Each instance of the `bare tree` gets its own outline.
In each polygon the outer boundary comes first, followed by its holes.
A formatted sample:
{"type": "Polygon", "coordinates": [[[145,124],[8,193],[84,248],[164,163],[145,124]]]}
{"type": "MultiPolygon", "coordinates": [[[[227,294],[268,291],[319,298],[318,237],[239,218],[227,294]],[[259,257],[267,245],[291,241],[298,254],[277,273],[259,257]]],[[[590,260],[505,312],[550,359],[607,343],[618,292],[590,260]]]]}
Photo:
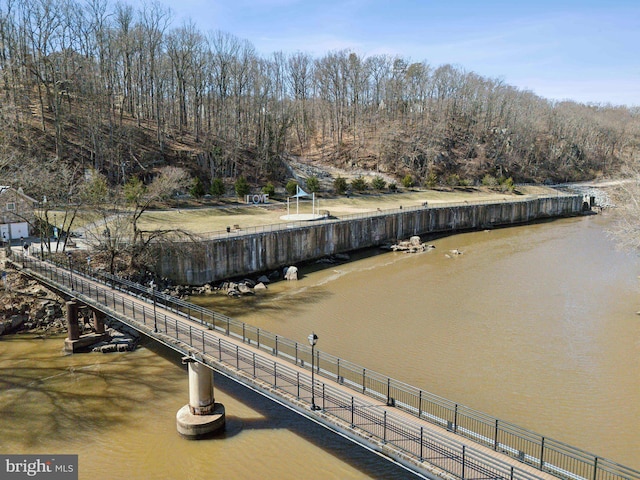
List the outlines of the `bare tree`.
{"type": "Polygon", "coordinates": [[[620,246],[626,249],[636,251],[640,251],[640,158],[636,152],[636,156],[631,164],[625,168],[624,178],[614,190],[613,193],[617,207],[615,210],[617,220],[612,232],[620,246]]]}

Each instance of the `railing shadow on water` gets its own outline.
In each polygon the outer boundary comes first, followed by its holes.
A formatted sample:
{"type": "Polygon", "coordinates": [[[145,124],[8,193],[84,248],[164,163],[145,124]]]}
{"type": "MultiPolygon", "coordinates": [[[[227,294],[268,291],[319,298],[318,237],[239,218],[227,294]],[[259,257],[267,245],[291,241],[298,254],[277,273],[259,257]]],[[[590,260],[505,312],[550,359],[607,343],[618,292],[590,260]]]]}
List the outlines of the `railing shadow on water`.
{"type": "MultiPolygon", "coordinates": [[[[22,256],[22,265],[79,293],[85,294],[116,311],[120,311],[150,327],[152,322],[156,329],[206,353],[214,346],[221,362],[225,353],[240,368],[241,363],[248,363],[256,376],[259,370],[273,379],[273,385],[282,388],[277,383],[288,378],[291,388],[295,387],[299,398],[301,389],[310,391],[309,383],[301,382],[299,373],[295,382],[291,382],[293,370],[286,371],[272,363],[266,364],[253,353],[212,338],[203,332],[199,339],[191,325],[156,313],[156,306],[198,323],[219,334],[234,338],[263,352],[309,370],[314,365],[316,375],[368,396],[390,407],[401,410],[554,476],[569,480],[640,480],[640,472],[464,406],[318,350],[312,363],[310,346],[283,337],[139,284],[105,273],[96,274],[87,267],[71,267],[22,256]],[[150,306],[138,309],[118,291],[144,299],[150,306]],[[102,283],[107,288],[98,288],[85,281],[85,277],[102,283]]],[[[451,441],[442,436],[433,446],[423,429],[394,420],[393,425],[388,424],[387,419],[356,405],[330,384],[322,383],[322,410],[349,421],[386,442],[390,442],[415,457],[434,464],[434,457],[424,451],[437,452],[454,463],[462,461],[462,473],[451,467],[436,465],[461,478],[465,479],[464,466],[474,453],[457,443],[456,449],[445,444],[451,441]]],[[[512,468],[490,478],[527,478],[526,472],[514,472],[512,468]]],[[[489,456],[478,463],[476,473],[480,473],[488,461],[489,456]]]]}

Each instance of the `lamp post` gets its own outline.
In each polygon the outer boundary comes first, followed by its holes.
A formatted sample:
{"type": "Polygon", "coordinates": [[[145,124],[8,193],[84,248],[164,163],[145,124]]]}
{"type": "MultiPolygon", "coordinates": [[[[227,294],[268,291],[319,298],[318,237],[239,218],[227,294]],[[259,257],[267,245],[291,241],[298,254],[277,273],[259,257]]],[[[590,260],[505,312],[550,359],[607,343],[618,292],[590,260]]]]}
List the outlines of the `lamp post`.
{"type": "Polygon", "coordinates": [[[314,349],[318,339],[318,336],[313,332],[308,336],[308,340],[311,347],[312,364],[311,387],[311,392],[312,396],[311,401],[311,410],[320,410],[320,407],[315,404],[315,354],[314,349]]]}
{"type": "Polygon", "coordinates": [[[47,198],[45,194],[41,203],[42,207],[41,215],[39,221],[40,248],[40,259],[44,261],[44,245],[43,247],[44,239],[43,230],[46,229],[46,235],[48,236],[49,229],[49,225],[48,221],[44,223],[47,218],[47,198]]]}
{"type": "Polygon", "coordinates": [[[67,258],[68,256],[69,265],[70,277],[71,291],[73,291],[74,290],[73,285],[73,279],[72,270],[73,272],[72,263],[72,257],[71,252],[66,252],[67,258]]]}
{"type": "Polygon", "coordinates": [[[153,304],[154,329],[154,333],[158,332],[157,326],[156,305],[155,288],[155,284],[153,280],[151,280],[149,284],[150,286],[150,292],[152,296],[153,304]]]}

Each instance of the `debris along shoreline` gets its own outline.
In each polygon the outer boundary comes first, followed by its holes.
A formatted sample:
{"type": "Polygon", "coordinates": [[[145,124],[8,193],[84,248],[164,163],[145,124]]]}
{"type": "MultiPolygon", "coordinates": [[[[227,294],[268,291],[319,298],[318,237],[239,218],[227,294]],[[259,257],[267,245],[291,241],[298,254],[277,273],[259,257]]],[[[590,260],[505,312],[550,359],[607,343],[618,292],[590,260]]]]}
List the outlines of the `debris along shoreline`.
{"type": "MultiPolygon", "coordinates": [[[[65,305],[64,300],[35,281],[27,278],[16,272],[10,270],[5,272],[4,288],[0,293],[0,338],[5,335],[22,334],[28,333],[38,338],[63,335],[68,333],[68,327],[65,312],[65,305]]],[[[81,351],[90,351],[106,353],[115,352],[131,351],[136,349],[140,340],[140,335],[133,330],[112,319],[105,319],[107,329],[108,339],[89,346],[81,351]]],[[[93,313],[89,307],[80,306],[78,310],[78,318],[79,334],[84,335],[96,332],[92,321],[93,313]]]]}

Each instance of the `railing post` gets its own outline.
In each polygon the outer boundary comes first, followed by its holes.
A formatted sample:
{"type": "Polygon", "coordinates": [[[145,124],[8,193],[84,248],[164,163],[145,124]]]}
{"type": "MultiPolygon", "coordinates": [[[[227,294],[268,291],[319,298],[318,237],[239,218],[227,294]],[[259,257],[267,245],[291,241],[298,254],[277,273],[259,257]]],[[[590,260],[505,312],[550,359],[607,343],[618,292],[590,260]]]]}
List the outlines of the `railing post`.
{"type": "Polygon", "coordinates": [[[279,336],[275,335],[275,352],[276,358],[278,355],[278,337],[279,336]]]}
{"type": "Polygon", "coordinates": [[[297,379],[297,399],[300,399],[300,374],[298,371],[296,375],[297,379]]]}
{"type": "Polygon", "coordinates": [[[298,344],[299,343],[295,342],[295,363],[297,366],[298,362],[298,344]]]}
{"type": "Polygon", "coordinates": [[[243,344],[246,340],[246,336],[245,332],[246,328],[246,325],[243,321],[242,326],[243,340],[243,344]]]}
{"type": "Polygon", "coordinates": [[[391,401],[390,392],[390,377],[388,377],[387,382],[387,405],[390,405],[391,401]]]}
{"type": "Polygon", "coordinates": [[[465,478],[465,466],[466,448],[464,444],[462,447],[462,470],[461,479],[464,480],[465,478]]]}
{"type": "Polygon", "coordinates": [[[322,410],[324,411],[326,407],[325,406],[325,386],[326,386],[324,382],[322,384],[322,410]]]}
{"type": "Polygon", "coordinates": [[[387,413],[386,409],[383,413],[383,443],[386,443],[387,422],[387,413]]]}
{"type": "Polygon", "coordinates": [[[494,445],[494,449],[496,452],[498,448],[498,444],[499,426],[499,421],[497,418],[495,421],[495,430],[494,445]]]}
{"type": "Polygon", "coordinates": [[[423,462],[424,460],[424,451],[423,453],[424,443],[423,439],[424,433],[424,428],[422,425],[420,428],[420,462],[423,462]]]}
{"type": "Polygon", "coordinates": [[[255,351],[253,354],[252,352],[253,366],[253,377],[256,378],[256,356],[255,351]]]}
{"type": "Polygon", "coordinates": [[[273,362],[274,368],[274,387],[277,387],[277,362],[275,361],[273,362]]]}
{"type": "Polygon", "coordinates": [[[189,325],[189,345],[191,346],[193,345],[192,334],[192,327],[193,326],[189,325]]]}
{"type": "Polygon", "coordinates": [[[202,346],[203,354],[206,353],[205,344],[205,335],[204,331],[201,331],[202,339],[202,346]]]}
{"type": "Polygon", "coordinates": [[[540,462],[539,468],[542,470],[544,463],[543,459],[544,453],[545,441],[545,437],[542,437],[541,440],[540,462]]]}
{"type": "Polygon", "coordinates": [[[366,374],[366,370],[367,369],[363,368],[362,379],[362,392],[365,393],[366,388],[365,386],[366,374]]]}
{"type": "Polygon", "coordinates": [[[455,404],[454,417],[453,433],[457,433],[457,424],[458,408],[458,404],[455,404]]]}
{"type": "Polygon", "coordinates": [[[239,346],[236,345],[236,367],[239,371],[239,346]]]}
{"type": "Polygon", "coordinates": [[[352,395],[351,400],[351,425],[352,429],[355,425],[354,420],[354,398],[352,395]]]}
{"type": "Polygon", "coordinates": [[[340,358],[338,358],[337,361],[337,380],[340,384],[340,358]]]}
{"type": "Polygon", "coordinates": [[[422,390],[420,390],[419,392],[419,396],[418,413],[418,418],[421,418],[422,412],[422,390]]]}
{"type": "Polygon", "coordinates": [[[218,338],[219,357],[219,361],[222,361],[222,355],[221,342],[221,338],[218,338]]]}
{"type": "Polygon", "coordinates": [[[258,350],[260,350],[260,330],[261,329],[257,328],[257,342],[258,350]]]}
{"type": "Polygon", "coordinates": [[[593,479],[591,480],[596,480],[597,478],[597,471],[598,457],[595,457],[594,460],[594,466],[593,479]]]}

